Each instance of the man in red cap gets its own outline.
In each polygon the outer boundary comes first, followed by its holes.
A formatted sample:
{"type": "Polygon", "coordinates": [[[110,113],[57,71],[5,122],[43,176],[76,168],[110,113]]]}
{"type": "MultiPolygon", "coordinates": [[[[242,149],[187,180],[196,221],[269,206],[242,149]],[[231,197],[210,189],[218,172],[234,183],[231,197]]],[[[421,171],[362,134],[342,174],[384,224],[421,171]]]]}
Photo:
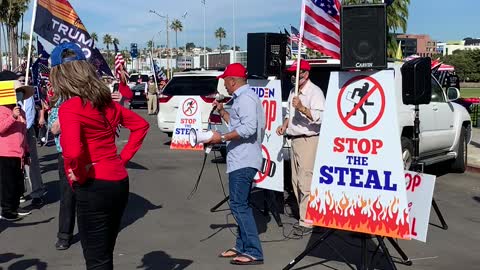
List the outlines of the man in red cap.
{"type": "Polygon", "coordinates": [[[247,73],[245,67],[237,62],[228,66],[223,74],[218,77],[224,80],[225,87],[232,98],[233,103],[231,109],[227,112],[221,103],[213,102],[225,122],[229,123],[229,132],[225,134],[214,133],[213,137],[208,143],[216,144],[222,142],[227,144],[227,171],[229,179],[229,186],[230,206],[232,213],[238,224],[238,232],[235,246],[218,255],[223,258],[233,258],[230,263],[240,265],[250,265],[263,264],[263,254],[254,217],[248,200],[254,177],[261,168],[263,160],[261,146],[264,135],[265,121],[265,115],[260,100],[247,83],[247,73]]]}
{"type": "MultiPolygon", "coordinates": [[[[302,59],[300,62],[300,70],[298,86],[299,89],[298,96],[295,96],[295,88],[292,89],[289,96],[286,117],[283,125],[277,128],[277,134],[281,136],[286,134],[287,138],[291,139],[291,159],[292,181],[293,188],[299,207],[299,224],[295,228],[294,234],[303,236],[312,232],[312,227],[311,222],[306,222],[305,218],[308,201],[310,193],[310,188],[313,174],[313,170],[322,118],[325,107],[325,98],[321,89],[309,80],[309,76],[311,68],[309,63],[302,59]]],[[[291,79],[295,85],[297,62],[286,70],[292,74],[291,79]]]]}

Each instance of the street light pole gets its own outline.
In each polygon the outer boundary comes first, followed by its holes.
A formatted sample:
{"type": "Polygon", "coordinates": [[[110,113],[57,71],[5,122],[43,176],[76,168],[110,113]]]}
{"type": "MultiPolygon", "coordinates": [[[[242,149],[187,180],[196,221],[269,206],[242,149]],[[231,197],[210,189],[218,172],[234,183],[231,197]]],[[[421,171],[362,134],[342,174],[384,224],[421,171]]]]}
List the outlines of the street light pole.
{"type": "Polygon", "coordinates": [[[167,78],[170,79],[170,62],[171,54],[169,48],[169,18],[168,14],[165,16],[159,14],[155,11],[153,10],[148,11],[162,18],[166,19],[166,36],[167,42],[166,46],[167,54],[167,78]]]}
{"type": "Polygon", "coordinates": [[[186,27],[186,19],[188,12],[186,11],[182,17],[185,24],[184,27],[184,33],[185,43],[184,58],[183,56],[184,62],[184,68],[187,69],[187,63],[186,59],[187,55],[187,46],[186,46],[188,41],[187,38],[187,34],[185,29],[186,27]]]}
{"type": "Polygon", "coordinates": [[[203,46],[204,44],[204,68],[208,69],[207,63],[207,59],[206,42],[206,0],[201,0],[201,1],[204,6],[203,14],[204,16],[204,31],[203,36],[204,34],[203,40],[204,38],[203,46]]]}
{"type": "Polygon", "coordinates": [[[236,63],[236,38],[235,15],[235,0],[233,0],[233,62],[236,63]]]}

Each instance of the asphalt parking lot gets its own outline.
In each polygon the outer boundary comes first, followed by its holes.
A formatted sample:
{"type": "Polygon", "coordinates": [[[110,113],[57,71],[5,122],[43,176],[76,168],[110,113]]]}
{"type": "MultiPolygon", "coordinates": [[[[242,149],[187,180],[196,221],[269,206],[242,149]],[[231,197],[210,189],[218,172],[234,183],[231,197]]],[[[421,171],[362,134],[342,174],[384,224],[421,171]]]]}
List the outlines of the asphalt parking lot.
{"type": "MultiPolygon", "coordinates": [[[[215,158],[213,154],[209,155],[202,180],[197,192],[191,200],[186,199],[194,185],[202,164],[203,153],[171,151],[166,143],[169,139],[157,129],[155,117],[146,115],[146,111],[138,110],[149,121],[151,128],[143,147],[128,166],[131,180],[129,202],[124,218],[114,254],[115,269],[147,269],[151,270],[196,269],[243,269],[229,265],[228,260],[216,258],[220,252],[234,246],[234,220],[225,204],[215,213],[210,213],[210,208],[223,199],[224,195],[217,170],[217,165],[224,184],[226,183],[225,164],[211,161],[215,158]]],[[[459,269],[480,269],[480,174],[448,174],[438,177],[435,189],[435,198],[449,226],[446,231],[438,227],[440,223],[436,215],[432,212],[427,243],[415,241],[399,241],[400,245],[413,261],[413,266],[397,265],[398,269],[444,270],[459,269]]],[[[73,246],[68,251],[57,251],[54,247],[57,234],[59,198],[55,147],[39,147],[43,177],[49,191],[46,198],[47,204],[20,222],[10,224],[0,219],[0,269],[11,270],[40,269],[57,269],[62,270],[85,269],[79,238],[75,237],[73,246]]],[[[282,215],[284,227],[280,228],[273,219],[255,211],[257,223],[265,254],[265,264],[261,266],[248,266],[242,268],[255,269],[281,269],[319,237],[318,233],[302,239],[289,239],[294,219],[286,215],[282,215]]],[[[349,269],[333,249],[341,253],[354,265],[360,265],[360,241],[350,233],[338,232],[328,239],[328,245],[323,245],[316,249],[292,269],[349,269]]],[[[375,269],[390,269],[381,253],[375,260],[375,269]]],[[[128,134],[122,130],[119,146],[126,142],[128,134]]],[[[368,247],[372,252],[376,247],[375,240],[368,240],[368,247]]],[[[254,195],[257,205],[261,205],[261,192],[254,195]]],[[[394,258],[398,261],[398,253],[387,243],[394,258]]],[[[285,207],[285,214],[290,212],[289,207],[285,207]]]]}

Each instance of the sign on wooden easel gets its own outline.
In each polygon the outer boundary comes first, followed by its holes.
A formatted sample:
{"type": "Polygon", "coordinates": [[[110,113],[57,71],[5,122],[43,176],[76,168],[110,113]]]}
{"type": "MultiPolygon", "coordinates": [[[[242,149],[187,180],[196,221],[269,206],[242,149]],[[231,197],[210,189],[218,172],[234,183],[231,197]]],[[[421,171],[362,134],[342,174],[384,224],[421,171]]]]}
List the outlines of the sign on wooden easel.
{"type": "Polygon", "coordinates": [[[331,74],[326,100],[326,110],[323,118],[313,176],[310,198],[306,216],[306,220],[314,225],[344,230],[404,239],[410,239],[408,204],[402,158],[398,123],[393,70],[385,70],[376,72],[335,72],[331,74]]]}

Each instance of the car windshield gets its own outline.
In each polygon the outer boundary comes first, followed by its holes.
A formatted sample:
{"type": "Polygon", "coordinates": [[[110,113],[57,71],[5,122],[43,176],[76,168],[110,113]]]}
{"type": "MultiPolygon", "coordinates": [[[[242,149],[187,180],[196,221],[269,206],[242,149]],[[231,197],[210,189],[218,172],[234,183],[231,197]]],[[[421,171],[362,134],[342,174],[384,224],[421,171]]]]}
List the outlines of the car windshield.
{"type": "Polygon", "coordinates": [[[138,84],[132,87],[131,90],[134,91],[144,91],[145,89],[145,83],[140,83],[142,84],[138,84]]]}
{"type": "Polygon", "coordinates": [[[189,95],[205,96],[217,93],[218,79],[213,76],[180,76],[178,77],[173,77],[171,81],[167,85],[163,91],[163,94],[172,96],[174,95],[178,95],[182,96],[189,95]]]}
{"type": "MultiPolygon", "coordinates": [[[[129,82],[131,82],[136,83],[139,77],[139,75],[138,74],[134,74],[129,77],[129,82]]],[[[148,82],[149,78],[149,76],[147,75],[140,75],[142,80],[142,82],[148,82]]]]}

